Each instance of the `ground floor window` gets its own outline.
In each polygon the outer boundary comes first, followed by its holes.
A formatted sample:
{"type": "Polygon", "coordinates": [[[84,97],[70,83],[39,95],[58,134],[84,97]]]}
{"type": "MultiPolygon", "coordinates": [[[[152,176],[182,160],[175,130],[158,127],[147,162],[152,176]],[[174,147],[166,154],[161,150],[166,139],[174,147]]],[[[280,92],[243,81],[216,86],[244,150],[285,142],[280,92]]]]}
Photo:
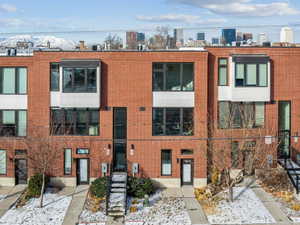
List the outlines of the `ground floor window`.
{"type": "Polygon", "coordinates": [[[239,142],[235,141],[233,141],[231,145],[231,164],[232,168],[238,168],[239,164],[239,142]]]}
{"type": "Polygon", "coordinates": [[[6,150],[0,150],[0,173],[1,175],[5,175],[6,173],[6,150]]]}
{"type": "Polygon", "coordinates": [[[161,153],[161,175],[164,176],[168,176],[172,175],[172,151],[170,150],[162,150],[161,153]]]}
{"type": "Polygon", "coordinates": [[[70,175],[72,170],[72,149],[65,149],[64,152],[64,174],[66,175],[70,175]]]}

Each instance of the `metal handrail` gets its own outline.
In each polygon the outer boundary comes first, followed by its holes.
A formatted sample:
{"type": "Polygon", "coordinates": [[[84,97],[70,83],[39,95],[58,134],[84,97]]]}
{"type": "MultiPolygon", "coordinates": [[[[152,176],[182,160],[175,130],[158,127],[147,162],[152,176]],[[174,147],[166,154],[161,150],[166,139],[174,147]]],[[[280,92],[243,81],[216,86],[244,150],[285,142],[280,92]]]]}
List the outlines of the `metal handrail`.
{"type": "Polygon", "coordinates": [[[111,185],[112,181],[113,167],[113,161],[111,161],[110,165],[109,163],[109,168],[110,172],[108,177],[107,175],[107,181],[106,196],[106,215],[108,216],[109,201],[110,195],[111,185]]]}
{"type": "Polygon", "coordinates": [[[299,186],[300,174],[297,173],[297,171],[300,171],[300,168],[295,168],[291,162],[290,164],[291,168],[288,168],[287,161],[288,163],[288,159],[292,160],[290,158],[286,157],[284,159],[284,167],[287,172],[287,174],[296,190],[297,194],[299,194],[299,186]],[[296,177],[296,182],[293,177],[293,176],[296,177]],[[290,173],[293,172],[293,174],[290,173]]]}

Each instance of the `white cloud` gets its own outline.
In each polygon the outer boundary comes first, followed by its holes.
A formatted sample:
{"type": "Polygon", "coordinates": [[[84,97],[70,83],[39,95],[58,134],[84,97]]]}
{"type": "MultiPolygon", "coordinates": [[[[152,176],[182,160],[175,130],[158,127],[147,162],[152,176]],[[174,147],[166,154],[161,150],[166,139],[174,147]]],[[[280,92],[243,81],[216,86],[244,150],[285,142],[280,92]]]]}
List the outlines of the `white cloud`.
{"type": "Polygon", "coordinates": [[[4,4],[0,4],[0,10],[6,12],[16,12],[17,10],[16,6],[9,4],[2,3],[4,4]]]}
{"type": "Polygon", "coordinates": [[[280,16],[295,15],[300,13],[299,10],[295,9],[290,6],[288,2],[274,2],[262,4],[263,3],[255,3],[251,0],[167,0],[168,2],[179,3],[194,6],[201,8],[207,9],[216,14],[226,15],[241,16],[257,16],[261,17],[270,16],[280,16]]]}
{"type": "Polygon", "coordinates": [[[149,22],[162,22],[167,23],[165,22],[176,23],[195,24],[210,24],[223,23],[227,21],[221,18],[219,20],[218,18],[214,19],[208,19],[202,20],[200,16],[193,15],[179,14],[165,14],[167,15],[153,16],[145,16],[141,15],[136,17],[137,20],[149,22]]]}
{"type": "Polygon", "coordinates": [[[0,26],[3,27],[14,27],[14,28],[22,26],[27,24],[26,22],[20,19],[14,18],[7,18],[5,19],[1,18],[0,21],[0,26]]]}

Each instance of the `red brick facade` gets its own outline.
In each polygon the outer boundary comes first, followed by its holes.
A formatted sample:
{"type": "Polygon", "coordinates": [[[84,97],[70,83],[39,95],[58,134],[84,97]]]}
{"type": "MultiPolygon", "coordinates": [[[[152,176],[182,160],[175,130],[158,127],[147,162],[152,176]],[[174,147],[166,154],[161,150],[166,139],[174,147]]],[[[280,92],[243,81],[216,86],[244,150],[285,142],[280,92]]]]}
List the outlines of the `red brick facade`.
{"type": "MultiPolygon", "coordinates": [[[[112,159],[112,146],[107,155],[107,148],[112,145],[113,133],[113,107],[127,107],[127,158],[129,168],[132,163],[139,163],[141,175],[157,179],[175,179],[175,182],[163,181],[165,183],[172,182],[170,186],[180,184],[181,170],[181,158],[192,158],[194,167],[193,175],[195,179],[199,179],[194,185],[199,186],[204,185],[207,177],[207,143],[209,118],[217,122],[218,84],[218,57],[229,57],[233,54],[267,54],[271,60],[271,102],[265,103],[265,128],[272,127],[277,128],[278,120],[278,101],[285,100],[291,101],[291,135],[299,133],[300,116],[296,112],[300,105],[300,90],[299,86],[300,80],[299,71],[300,49],[294,48],[208,48],[204,51],[125,52],[34,52],[34,56],[24,57],[1,57],[0,67],[19,66],[28,67],[28,101],[27,118],[28,128],[27,137],[31,136],[36,126],[44,127],[43,135],[49,136],[50,112],[50,63],[59,62],[63,59],[95,59],[101,61],[101,98],[99,136],[63,136],[54,136],[53,140],[60,143],[61,156],[57,162],[55,170],[52,175],[56,177],[67,178],[76,178],[76,158],[90,158],[89,173],[90,178],[95,178],[101,176],[101,163],[110,163],[112,159]],[[153,105],[152,88],[152,66],[153,62],[194,62],[194,136],[152,136],[152,109],[153,105]],[[172,149],[172,176],[161,176],[161,149],[172,149]],[[72,148],[72,170],[71,175],[64,175],[64,148],[72,148]],[[76,154],[76,148],[90,148],[90,154],[81,156],[76,154]],[[181,149],[193,149],[193,155],[181,155],[181,149]],[[133,156],[129,151],[134,144],[134,151],[133,156]],[[139,107],[145,107],[145,111],[141,111],[139,107]]],[[[0,149],[7,149],[7,174],[0,177],[15,178],[14,152],[17,149],[25,149],[24,138],[0,138],[0,149]]],[[[299,149],[300,145],[291,138],[291,146],[295,149],[299,149]]],[[[214,130],[211,137],[220,137],[221,135],[218,130],[214,130]]],[[[242,131],[237,128],[233,133],[238,136],[242,131]]],[[[271,135],[276,136],[276,128],[271,135]]],[[[276,150],[273,154],[276,160],[276,150]]],[[[30,176],[34,172],[29,171],[30,176]]],[[[253,128],[253,133],[257,132],[253,128]]]]}

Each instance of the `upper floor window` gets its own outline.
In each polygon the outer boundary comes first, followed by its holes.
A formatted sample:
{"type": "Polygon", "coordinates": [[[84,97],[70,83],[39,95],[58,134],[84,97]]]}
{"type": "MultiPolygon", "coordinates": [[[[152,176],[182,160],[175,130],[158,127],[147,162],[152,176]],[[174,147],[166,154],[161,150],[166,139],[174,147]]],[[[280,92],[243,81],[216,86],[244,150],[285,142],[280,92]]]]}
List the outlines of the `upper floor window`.
{"type": "Polygon", "coordinates": [[[51,63],[50,66],[50,90],[53,91],[59,91],[60,88],[59,85],[60,82],[59,81],[60,76],[59,69],[59,63],[51,63]]]}
{"type": "Polygon", "coordinates": [[[63,70],[63,92],[76,93],[76,92],[81,93],[87,92],[89,93],[93,93],[97,92],[97,69],[95,68],[73,68],[64,67],[63,70]]]}
{"type": "Polygon", "coordinates": [[[1,68],[0,69],[0,94],[26,94],[27,92],[27,68],[15,67],[9,67],[5,68],[3,67],[1,68]]]}
{"type": "Polygon", "coordinates": [[[264,126],[265,110],[265,106],[263,102],[222,102],[224,101],[218,103],[219,117],[219,128],[249,128],[262,127],[264,126]]]}
{"type": "Polygon", "coordinates": [[[21,110],[1,110],[0,113],[0,136],[26,136],[27,124],[27,111],[21,110]]]}
{"type": "Polygon", "coordinates": [[[153,63],[153,91],[193,91],[194,89],[194,64],[192,63],[153,63]]]}
{"type": "Polygon", "coordinates": [[[153,108],[153,117],[152,121],[153,135],[156,136],[160,135],[171,136],[181,135],[184,136],[192,136],[194,131],[194,119],[193,108],[153,108]]]}
{"type": "Polygon", "coordinates": [[[99,109],[87,109],[89,110],[83,109],[51,109],[51,133],[54,135],[76,135],[91,136],[95,136],[99,135],[99,109]]]}
{"type": "Polygon", "coordinates": [[[224,86],[228,85],[228,59],[226,58],[220,58],[218,62],[218,85],[220,86],[224,86]]]}
{"type": "Polygon", "coordinates": [[[249,86],[266,87],[267,85],[267,64],[260,64],[240,63],[236,63],[235,68],[235,85],[238,87],[249,86]]]}

